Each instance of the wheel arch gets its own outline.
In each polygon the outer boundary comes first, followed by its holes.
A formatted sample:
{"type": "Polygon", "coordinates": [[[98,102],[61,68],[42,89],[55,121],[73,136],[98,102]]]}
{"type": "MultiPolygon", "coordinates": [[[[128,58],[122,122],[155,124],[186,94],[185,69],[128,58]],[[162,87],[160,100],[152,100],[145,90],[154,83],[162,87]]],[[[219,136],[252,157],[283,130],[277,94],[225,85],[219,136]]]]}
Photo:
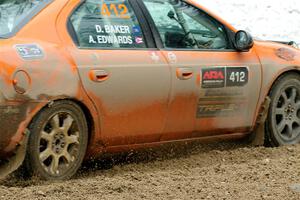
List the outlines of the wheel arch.
{"type": "MultiPolygon", "coordinates": [[[[259,115],[261,110],[263,109],[263,105],[267,97],[269,97],[271,93],[273,88],[277,81],[278,81],[283,77],[289,74],[298,74],[300,78],[300,66],[292,66],[294,67],[289,67],[285,68],[277,73],[271,81],[265,85],[266,90],[262,89],[261,92],[260,99],[258,104],[256,114],[255,119],[253,123],[254,130],[259,119],[259,115]]],[[[262,85],[262,87],[263,89],[264,85],[262,85]]]]}
{"type": "Polygon", "coordinates": [[[95,135],[95,123],[96,123],[94,118],[90,110],[87,105],[86,106],[83,102],[76,99],[69,98],[71,99],[63,99],[65,100],[73,102],[79,106],[82,110],[85,116],[87,125],[88,127],[88,147],[90,146],[93,141],[93,139],[95,135]]]}
{"type": "Polygon", "coordinates": [[[86,119],[86,121],[88,128],[88,150],[89,148],[93,142],[95,136],[96,130],[96,126],[95,116],[94,118],[91,109],[83,102],[77,99],[73,98],[57,98],[57,99],[49,101],[49,102],[38,108],[38,109],[31,118],[27,125],[28,128],[33,121],[36,116],[43,111],[44,108],[49,107],[55,102],[64,101],[69,101],[75,104],[80,107],[80,108],[83,112],[86,119]]]}
{"type": "Polygon", "coordinates": [[[267,91],[268,91],[266,96],[265,94],[265,97],[269,96],[273,88],[276,83],[277,82],[283,77],[289,74],[295,74],[299,75],[300,78],[300,67],[293,67],[295,68],[288,69],[281,72],[275,77],[269,86],[267,91]]]}

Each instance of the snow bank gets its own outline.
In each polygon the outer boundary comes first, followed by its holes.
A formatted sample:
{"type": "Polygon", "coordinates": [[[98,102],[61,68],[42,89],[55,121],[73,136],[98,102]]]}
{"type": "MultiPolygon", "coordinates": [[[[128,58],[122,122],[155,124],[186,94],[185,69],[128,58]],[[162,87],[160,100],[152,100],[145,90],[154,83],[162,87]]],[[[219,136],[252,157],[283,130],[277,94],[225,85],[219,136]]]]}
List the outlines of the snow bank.
{"type": "Polygon", "coordinates": [[[229,22],[238,29],[243,29],[248,31],[254,36],[258,37],[262,39],[275,40],[281,40],[286,41],[293,40],[300,43],[300,0],[287,0],[283,1],[273,0],[198,0],[202,5],[208,8],[229,22]]]}

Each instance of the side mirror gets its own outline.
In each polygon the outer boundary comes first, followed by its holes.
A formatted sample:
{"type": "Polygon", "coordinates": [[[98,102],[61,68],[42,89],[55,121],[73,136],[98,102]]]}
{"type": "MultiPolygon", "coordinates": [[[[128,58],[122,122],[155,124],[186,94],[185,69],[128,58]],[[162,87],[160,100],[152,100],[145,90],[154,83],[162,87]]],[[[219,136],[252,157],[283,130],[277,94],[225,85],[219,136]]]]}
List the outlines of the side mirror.
{"type": "Polygon", "coordinates": [[[241,30],[242,31],[238,31],[235,35],[235,48],[239,51],[246,51],[252,48],[254,44],[253,38],[252,37],[248,32],[241,30]]]}

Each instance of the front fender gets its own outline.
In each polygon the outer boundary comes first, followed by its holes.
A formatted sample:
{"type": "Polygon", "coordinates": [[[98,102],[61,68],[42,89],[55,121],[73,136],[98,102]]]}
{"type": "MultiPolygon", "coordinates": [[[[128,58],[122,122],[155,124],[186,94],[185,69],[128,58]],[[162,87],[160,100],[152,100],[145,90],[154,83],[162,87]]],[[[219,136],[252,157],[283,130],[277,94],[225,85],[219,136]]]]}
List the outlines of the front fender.
{"type": "MultiPolygon", "coordinates": [[[[260,42],[256,41],[254,47],[258,57],[259,57],[262,67],[262,79],[260,96],[257,108],[256,115],[257,116],[260,110],[264,101],[269,94],[274,84],[278,78],[287,73],[291,72],[300,73],[300,51],[295,48],[291,46],[274,42],[260,42]]],[[[257,122],[257,117],[256,117],[255,121],[253,123],[257,122]]]]}

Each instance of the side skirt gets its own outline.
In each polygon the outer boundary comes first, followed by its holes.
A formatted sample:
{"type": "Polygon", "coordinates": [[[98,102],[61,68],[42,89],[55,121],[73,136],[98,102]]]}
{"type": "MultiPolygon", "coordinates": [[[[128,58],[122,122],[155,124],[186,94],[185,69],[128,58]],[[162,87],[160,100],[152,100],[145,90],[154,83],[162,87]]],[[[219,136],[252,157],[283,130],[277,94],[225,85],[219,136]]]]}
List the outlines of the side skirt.
{"type": "Polygon", "coordinates": [[[153,147],[165,144],[175,143],[182,143],[194,141],[198,141],[202,143],[217,142],[223,141],[226,140],[237,140],[245,138],[250,134],[244,133],[236,133],[234,134],[220,135],[216,136],[202,137],[196,138],[192,138],[181,140],[166,141],[160,142],[151,143],[139,144],[128,145],[120,146],[114,146],[106,147],[103,153],[118,153],[126,151],[142,149],[153,147]]]}

